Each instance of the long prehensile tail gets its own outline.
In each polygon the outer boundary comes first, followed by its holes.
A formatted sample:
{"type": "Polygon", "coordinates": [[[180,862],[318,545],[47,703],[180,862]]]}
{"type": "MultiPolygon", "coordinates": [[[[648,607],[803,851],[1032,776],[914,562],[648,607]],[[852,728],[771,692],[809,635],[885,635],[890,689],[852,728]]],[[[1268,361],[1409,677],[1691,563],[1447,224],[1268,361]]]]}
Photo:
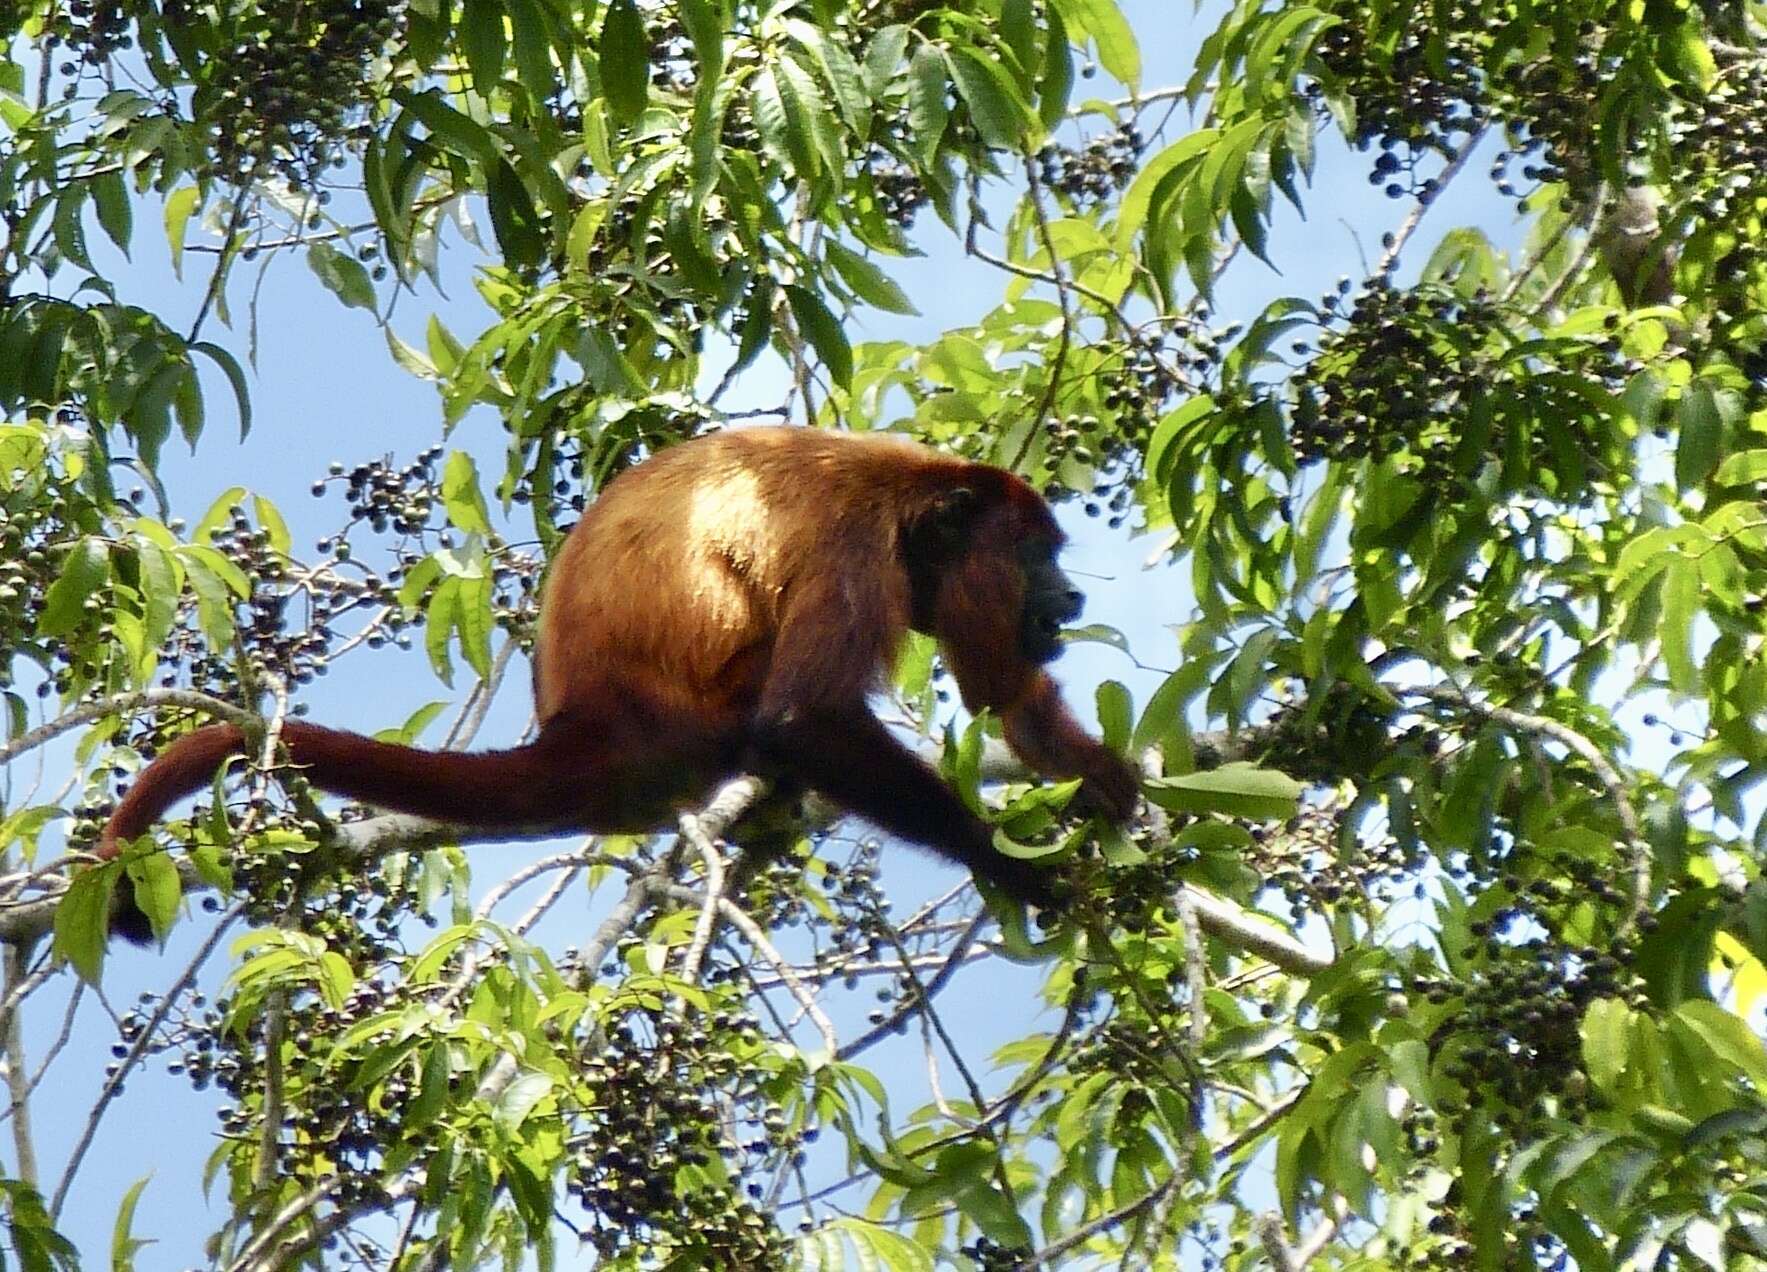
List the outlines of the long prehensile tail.
{"type": "MultiPolygon", "coordinates": [[[[286,721],[279,737],[290,761],[315,787],[392,811],[427,817],[448,824],[533,833],[561,821],[559,749],[545,734],[534,744],[507,750],[480,752],[431,751],[381,742],[356,734],[298,721],[286,721]]],[[[96,855],[114,859],[124,845],[147,831],[176,800],[207,785],[227,758],[247,754],[243,730],[230,723],[203,727],[171,743],[137,778],[105,825],[96,855]]],[[[111,930],[138,944],[151,940],[151,926],[126,884],[120,886],[111,930]]]]}

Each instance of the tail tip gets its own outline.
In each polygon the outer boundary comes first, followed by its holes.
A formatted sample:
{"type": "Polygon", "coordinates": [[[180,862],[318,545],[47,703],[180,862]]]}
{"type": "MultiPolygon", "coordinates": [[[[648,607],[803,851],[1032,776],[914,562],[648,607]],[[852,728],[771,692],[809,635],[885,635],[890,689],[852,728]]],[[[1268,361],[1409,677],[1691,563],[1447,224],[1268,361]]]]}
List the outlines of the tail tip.
{"type": "Polygon", "coordinates": [[[151,921],[138,904],[130,888],[126,884],[116,892],[110,919],[110,933],[136,946],[147,946],[154,943],[155,935],[151,921]]]}

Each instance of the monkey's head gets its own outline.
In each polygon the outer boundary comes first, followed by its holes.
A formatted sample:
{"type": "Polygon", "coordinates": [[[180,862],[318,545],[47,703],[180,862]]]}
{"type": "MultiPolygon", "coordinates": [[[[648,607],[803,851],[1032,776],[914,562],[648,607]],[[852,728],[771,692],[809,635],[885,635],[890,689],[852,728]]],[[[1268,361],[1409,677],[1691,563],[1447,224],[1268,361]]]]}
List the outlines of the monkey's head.
{"type": "Polygon", "coordinates": [[[1079,615],[1085,599],[1056,561],[1065,538],[1043,499],[1017,478],[998,469],[976,466],[969,481],[943,489],[927,510],[909,525],[903,540],[904,563],[910,580],[913,628],[944,638],[954,629],[969,633],[994,632],[999,646],[1010,640],[1019,659],[1039,665],[1057,657],[1062,650],[1061,629],[1079,615]]]}

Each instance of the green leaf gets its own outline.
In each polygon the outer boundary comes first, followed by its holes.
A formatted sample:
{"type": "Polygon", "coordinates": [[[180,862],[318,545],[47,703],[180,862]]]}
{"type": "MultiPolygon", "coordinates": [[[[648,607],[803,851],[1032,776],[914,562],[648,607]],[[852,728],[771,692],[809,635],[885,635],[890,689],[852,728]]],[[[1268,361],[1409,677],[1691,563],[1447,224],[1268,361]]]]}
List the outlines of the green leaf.
{"type": "Polygon", "coordinates": [[[553,1091],[554,1079],[543,1073],[529,1071],[519,1076],[506,1087],[498,1099],[493,1111],[494,1120],[507,1131],[518,1128],[541,1100],[553,1091]]]}
{"type": "Polygon", "coordinates": [[[444,471],[442,494],[450,523],[462,530],[471,533],[488,534],[491,528],[486,507],[480,487],[475,461],[465,451],[455,451],[450,455],[444,471]]]}
{"type": "Polygon", "coordinates": [[[124,422],[130,433],[139,440],[151,466],[160,444],[170,433],[172,400],[186,369],[180,362],[164,361],[157,368],[129,405],[124,416],[124,422]]]}
{"type": "Polygon", "coordinates": [[[1108,680],[1100,683],[1096,691],[1096,706],[1103,739],[1106,746],[1120,753],[1129,743],[1133,718],[1133,704],[1128,689],[1117,681],[1108,680]]]}
{"type": "MultiPolygon", "coordinates": [[[[178,552],[185,566],[189,584],[197,599],[199,626],[215,647],[224,648],[230,644],[233,634],[232,598],[226,582],[210,568],[210,561],[199,555],[197,545],[184,545],[178,552]]],[[[207,548],[214,557],[220,555],[207,548]]]]}
{"type": "Polygon", "coordinates": [[[107,942],[112,893],[121,875],[121,866],[109,865],[75,873],[56,908],[52,949],[54,957],[70,963],[82,980],[95,984],[99,979],[107,942]]]}
{"type": "Polygon", "coordinates": [[[1614,1094],[1627,1065],[1630,1011],[1623,1002],[1612,999],[1598,999],[1590,1004],[1581,1023],[1582,1052],[1585,1069],[1598,1090],[1609,1096],[1614,1094]]]}
{"type": "Polygon", "coordinates": [[[825,250],[829,260],[841,278],[860,299],[888,312],[916,317],[919,312],[899,286],[872,261],[859,255],[830,238],[825,241],[825,250]]]}
{"type": "Polygon", "coordinates": [[[418,378],[430,381],[441,379],[440,373],[424,354],[400,338],[390,325],[383,328],[383,333],[394,363],[418,378]]]}
{"type": "Polygon", "coordinates": [[[1710,383],[1703,379],[1692,382],[1682,395],[1677,410],[1679,433],[1675,462],[1676,481],[1683,490],[1697,485],[1714,470],[1722,453],[1723,425],[1715,393],[1710,383]]]}
{"type": "Polygon", "coordinates": [[[844,388],[850,387],[853,369],[853,358],[850,345],[840,323],[815,293],[800,285],[789,285],[785,288],[788,300],[799,327],[815,349],[837,384],[844,388]]]}
{"type": "Polygon", "coordinates": [[[175,275],[181,279],[182,254],[185,244],[187,223],[199,204],[200,192],[196,185],[180,187],[166,198],[163,213],[163,220],[175,275]]]}
{"type": "Polygon", "coordinates": [[[1055,128],[1066,114],[1074,80],[1073,56],[1065,25],[1058,10],[1053,8],[1048,11],[1048,24],[1042,70],[1038,85],[1038,115],[1046,131],[1055,128]]]}
{"type": "Polygon", "coordinates": [[[765,67],[754,77],[751,105],[757,129],[768,155],[780,168],[789,171],[797,167],[789,137],[790,124],[778,81],[770,67],[765,67]]]}
{"type": "Polygon", "coordinates": [[[1173,754],[1173,747],[1184,748],[1188,734],[1183,709],[1206,675],[1206,670],[1201,663],[1190,664],[1197,670],[1187,672],[1182,669],[1169,675],[1148,701],[1134,730],[1132,742],[1137,751],[1157,745],[1165,749],[1169,757],[1173,754]]]}
{"type": "Polygon", "coordinates": [[[1032,1233],[1010,1199],[996,1189],[991,1173],[982,1171],[966,1172],[954,1172],[946,1178],[957,1186],[957,1192],[952,1199],[961,1213],[974,1222],[981,1231],[999,1244],[1009,1247],[1025,1247],[1031,1243],[1032,1233]]]}
{"type": "Polygon", "coordinates": [[[140,1198],[151,1177],[144,1176],[131,1185],[118,1209],[112,1232],[111,1257],[113,1272],[133,1272],[135,1255],[152,1242],[133,1236],[134,1219],[140,1198]]]}
{"type": "Polygon", "coordinates": [[[1663,46],[1668,56],[1668,67],[1676,77],[1692,86],[1702,94],[1710,91],[1717,77],[1718,69],[1716,60],[1702,35],[1701,23],[1694,21],[1685,23],[1673,34],[1664,39],[1663,46]]]}
{"type": "Polygon", "coordinates": [[[47,590],[44,607],[38,623],[38,634],[47,637],[59,637],[73,631],[80,625],[84,612],[84,603],[108,581],[110,569],[109,547],[103,539],[87,537],[76,543],[62,563],[60,571],[47,590]]]}
{"type": "Polygon", "coordinates": [[[537,0],[505,0],[504,6],[508,21],[518,77],[536,98],[544,98],[558,88],[558,78],[553,65],[547,20],[537,0]]]}
{"type": "MultiPolygon", "coordinates": [[[[230,597],[243,600],[249,597],[252,589],[250,581],[237,564],[214,548],[200,544],[185,544],[179,550],[188,570],[196,566],[211,576],[223,586],[230,597]]],[[[197,572],[191,569],[193,583],[197,572]]]]}
{"type": "Polygon", "coordinates": [[[650,49],[641,15],[633,0],[612,0],[603,22],[598,50],[603,89],[610,109],[616,122],[629,125],[643,113],[648,101],[650,69],[650,49]]]}
{"type": "Polygon", "coordinates": [[[1016,63],[1015,72],[1022,90],[1028,92],[1031,86],[1030,74],[1039,65],[1037,32],[1033,0],[1002,0],[999,24],[1000,39],[1016,63]]]}
{"type": "Polygon", "coordinates": [[[1141,71],[1140,53],[1133,31],[1114,0],[1053,0],[1053,6],[1073,34],[1090,38],[1099,50],[1099,60],[1105,70],[1131,91],[1138,91],[1141,71]]]}
{"type": "Polygon", "coordinates": [[[373,313],[376,309],[374,289],[368,271],[354,255],[341,252],[328,242],[317,242],[310,245],[308,252],[308,265],[325,287],[339,297],[346,306],[364,308],[373,313]]]}
{"type": "Polygon", "coordinates": [[[234,514],[246,495],[245,487],[236,485],[225,489],[216,496],[202,517],[191,531],[189,537],[192,543],[208,544],[219,529],[230,523],[234,514]]]}
{"type": "Polygon", "coordinates": [[[1767,481],[1767,449],[1753,449],[1730,455],[1717,468],[1714,479],[1720,485],[1750,485],[1767,481]]]}
{"type": "Polygon", "coordinates": [[[462,45],[475,88],[480,95],[489,95],[501,81],[506,47],[503,9],[498,0],[464,0],[459,29],[462,45]]]}
{"type": "Polygon", "coordinates": [[[679,0],[679,10],[682,23],[694,45],[702,75],[721,73],[724,65],[723,35],[724,21],[722,3],[717,0],[679,0]]]}
{"type": "Polygon", "coordinates": [[[91,262],[86,248],[83,218],[84,205],[89,191],[86,185],[71,185],[56,199],[52,225],[52,236],[56,247],[63,257],[89,272],[96,272],[91,262]]]}
{"type": "MultiPolygon", "coordinates": [[[[859,1266],[868,1272],[872,1269],[886,1269],[890,1272],[935,1272],[934,1251],[907,1236],[855,1216],[844,1216],[833,1219],[828,1225],[828,1231],[844,1233],[862,1251],[871,1254],[870,1262],[861,1253],[859,1266]]],[[[830,1272],[843,1266],[842,1259],[826,1257],[822,1266],[830,1272]]]]}
{"type": "Polygon", "coordinates": [[[497,163],[500,156],[496,141],[482,125],[456,110],[442,98],[436,89],[411,96],[406,102],[408,111],[428,129],[434,142],[450,152],[477,163],[487,172],[497,163]]]}
{"type": "Polygon", "coordinates": [[[426,350],[430,362],[444,376],[452,375],[456,370],[465,351],[464,346],[445,326],[436,315],[432,314],[426,326],[426,350]]]}
{"type": "Polygon", "coordinates": [[[968,48],[958,48],[948,56],[947,66],[960,94],[969,106],[971,117],[986,144],[1000,149],[1018,149],[1022,144],[1029,126],[1030,110],[1014,83],[997,62],[968,48]]]}
{"type": "Polygon", "coordinates": [[[121,172],[114,170],[99,175],[93,180],[92,187],[98,220],[107,235],[128,259],[132,229],[132,204],[121,172]]]}
{"type": "Polygon", "coordinates": [[[176,865],[167,853],[157,850],[126,854],[122,859],[125,873],[137,904],[150,921],[155,936],[162,936],[169,930],[177,916],[182,894],[182,884],[176,865]]]}
{"type": "Polygon", "coordinates": [[[496,241],[507,262],[520,266],[538,266],[544,255],[544,241],[532,196],[514,166],[501,158],[487,170],[486,199],[496,241]]]}
{"type": "Polygon", "coordinates": [[[143,642],[149,649],[157,650],[170,633],[175,622],[184,573],[175,556],[158,544],[138,535],[135,540],[143,614],[143,642]]]}
{"type": "Polygon", "coordinates": [[[173,408],[181,434],[194,453],[201,435],[205,418],[204,403],[198,378],[194,366],[185,358],[175,365],[176,374],[172,397],[173,408]]]}
{"type": "Polygon", "coordinates": [[[224,348],[207,341],[192,342],[188,347],[190,351],[202,353],[213,361],[226,377],[233,391],[240,416],[240,437],[243,441],[249,433],[252,420],[250,399],[243,369],[234,357],[224,348]]]}
{"type": "Polygon", "coordinates": [[[1663,573],[1662,595],[1661,642],[1662,657],[1671,688],[1679,693],[1692,694],[1700,692],[1700,681],[1693,651],[1694,622],[1702,606],[1702,591],[1698,565],[1689,558],[1678,556],[1672,559],[1663,573]]]}
{"type": "Polygon", "coordinates": [[[287,555],[292,547],[292,538],[288,525],[277,507],[268,498],[253,494],[252,499],[254,513],[260,527],[269,533],[269,545],[273,551],[287,555]]]}
{"type": "Polygon", "coordinates": [[[493,583],[488,573],[477,578],[461,578],[456,600],[455,615],[462,651],[468,663],[481,678],[489,678],[491,666],[491,635],[495,625],[493,606],[493,583]]]}
{"type": "Polygon", "coordinates": [[[829,38],[822,28],[799,19],[790,19],[786,24],[789,31],[808,51],[832,89],[835,103],[848,124],[856,133],[863,133],[869,124],[871,112],[871,99],[867,93],[862,72],[845,46],[829,38]]]}
{"type": "Polygon", "coordinates": [[[733,372],[739,372],[747,368],[766,346],[773,330],[773,314],[774,286],[771,279],[763,276],[757,283],[740,330],[737,355],[732,368],[733,372]]]}
{"type": "Polygon", "coordinates": [[[879,29],[872,38],[865,53],[864,76],[868,96],[873,99],[880,97],[892,81],[906,54],[909,32],[905,25],[894,24],[879,29]]]}
{"type": "Polygon", "coordinates": [[[1157,194],[1162,205],[1171,197],[1171,189],[1183,179],[1182,169],[1204,157],[1220,137],[1219,129],[1206,128],[1189,134],[1148,159],[1124,194],[1119,214],[1116,235],[1119,243],[1126,244],[1142,227],[1150,215],[1157,194]]]}
{"type": "Polygon", "coordinates": [[[825,170],[838,170],[843,162],[839,139],[839,129],[813,76],[789,52],[776,59],[774,67],[779,94],[785,109],[787,125],[786,142],[793,160],[793,168],[802,178],[813,179],[825,170]]]}
{"type": "Polygon", "coordinates": [[[457,576],[447,576],[435,588],[425,612],[425,648],[434,671],[444,684],[452,686],[452,666],[449,654],[449,645],[457,610],[457,602],[461,579],[457,576]]]}
{"type": "Polygon", "coordinates": [[[409,569],[399,591],[397,599],[407,612],[407,618],[412,615],[425,592],[439,577],[442,567],[440,559],[433,554],[423,558],[409,569]]]}
{"type": "Polygon", "coordinates": [[[1715,1002],[1691,999],[1675,1008],[1676,1023],[1688,1027],[1718,1056],[1735,1067],[1758,1090],[1767,1089],[1767,1053],[1761,1040],[1744,1020],[1715,1002]]]}
{"type": "Polygon", "coordinates": [[[1303,786],[1285,774],[1237,762],[1213,770],[1145,780],[1143,789],[1150,800],[1169,811],[1196,813],[1217,813],[1228,816],[1275,820],[1294,816],[1303,786]]]}
{"type": "Polygon", "coordinates": [[[909,67],[908,102],[909,146],[922,162],[930,164],[935,156],[948,121],[949,111],[946,100],[947,78],[946,61],[939,47],[924,43],[915,52],[909,67]]]}

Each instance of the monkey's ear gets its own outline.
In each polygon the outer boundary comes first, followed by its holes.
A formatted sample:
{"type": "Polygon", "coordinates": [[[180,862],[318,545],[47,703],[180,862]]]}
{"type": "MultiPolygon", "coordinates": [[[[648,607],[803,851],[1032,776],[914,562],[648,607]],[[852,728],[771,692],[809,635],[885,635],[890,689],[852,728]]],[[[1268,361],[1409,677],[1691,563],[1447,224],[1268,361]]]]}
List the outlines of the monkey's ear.
{"type": "Polygon", "coordinates": [[[910,557],[928,563],[945,560],[966,542],[981,501],[977,491],[967,486],[952,486],[941,491],[924,506],[907,527],[906,541],[910,557]]]}
{"type": "Polygon", "coordinates": [[[954,486],[942,492],[935,500],[929,516],[938,524],[960,530],[966,527],[980,506],[981,499],[979,493],[971,486],[954,486]]]}

